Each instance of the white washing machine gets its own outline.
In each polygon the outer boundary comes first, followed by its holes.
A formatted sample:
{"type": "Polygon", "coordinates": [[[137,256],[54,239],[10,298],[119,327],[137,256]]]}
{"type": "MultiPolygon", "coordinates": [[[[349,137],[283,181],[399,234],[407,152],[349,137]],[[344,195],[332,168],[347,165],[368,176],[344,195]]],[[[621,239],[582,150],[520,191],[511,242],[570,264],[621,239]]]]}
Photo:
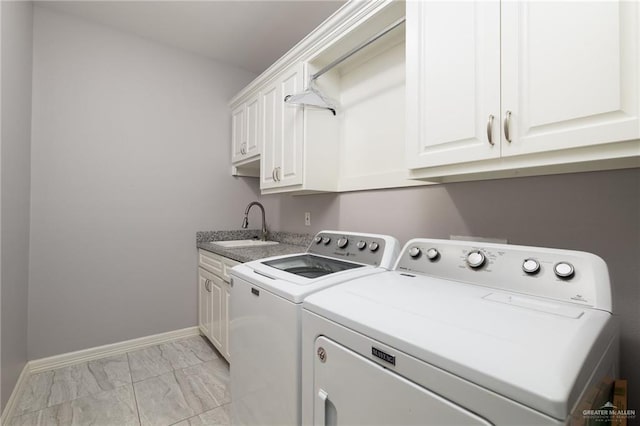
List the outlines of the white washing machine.
{"type": "Polygon", "coordinates": [[[584,423],[583,409],[599,407],[608,400],[611,384],[617,373],[618,351],[618,323],[612,315],[611,292],[607,268],[603,260],[589,253],[521,246],[441,240],[413,239],[405,246],[393,271],[357,279],[309,296],[303,304],[303,424],[326,425],[487,425],[491,424],[522,425],[584,423]]]}
{"type": "Polygon", "coordinates": [[[398,241],[391,236],[333,231],[322,231],[316,236],[305,253],[275,257],[250,262],[234,267],[231,272],[230,337],[231,362],[230,366],[233,424],[244,425],[299,425],[301,420],[301,303],[307,295],[351,279],[385,272],[393,266],[400,249],[398,241]]]}

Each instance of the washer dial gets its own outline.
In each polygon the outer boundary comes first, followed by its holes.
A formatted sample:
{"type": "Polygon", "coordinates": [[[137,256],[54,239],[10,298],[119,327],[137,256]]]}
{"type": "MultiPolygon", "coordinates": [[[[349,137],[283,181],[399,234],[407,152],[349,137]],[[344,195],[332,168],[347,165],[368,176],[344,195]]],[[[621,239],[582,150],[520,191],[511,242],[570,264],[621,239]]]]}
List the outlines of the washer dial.
{"type": "Polygon", "coordinates": [[[345,248],[348,244],[348,239],[346,238],[339,238],[337,241],[337,246],[340,248],[345,248]]]}
{"type": "Polygon", "coordinates": [[[363,250],[366,246],[367,245],[365,241],[361,240],[356,243],[356,247],[360,250],[363,250]]]}
{"type": "Polygon", "coordinates": [[[567,279],[572,278],[575,272],[573,265],[568,262],[559,262],[554,265],[554,271],[556,275],[560,278],[564,278],[567,279]]]}
{"type": "Polygon", "coordinates": [[[466,261],[469,266],[474,269],[480,268],[485,262],[486,259],[484,253],[478,250],[469,253],[467,257],[466,261]]]}
{"type": "Polygon", "coordinates": [[[379,244],[376,242],[371,242],[369,245],[369,250],[373,252],[377,251],[379,247],[379,244]]]}
{"type": "Polygon", "coordinates": [[[408,252],[411,257],[414,258],[418,258],[421,254],[421,249],[417,247],[411,247],[408,252]]]}
{"type": "Polygon", "coordinates": [[[331,241],[331,238],[329,237],[324,237],[323,236],[322,241],[324,245],[328,245],[331,241]]]}
{"type": "Polygon", "coordinates": [[[440,255],[439,251],[437,249],[433,248],[429,248],[426,252],[426,255],[428,259],[433,261],[437,259],[440,255]]]}
{"type": "Polygon", "coordinates": [[[534,274],[538,273],[540,269],[540,265],[538,261],[534,259],[530,258],[524,260],[522,267],[523,271],[528,274],[534,274]]]}

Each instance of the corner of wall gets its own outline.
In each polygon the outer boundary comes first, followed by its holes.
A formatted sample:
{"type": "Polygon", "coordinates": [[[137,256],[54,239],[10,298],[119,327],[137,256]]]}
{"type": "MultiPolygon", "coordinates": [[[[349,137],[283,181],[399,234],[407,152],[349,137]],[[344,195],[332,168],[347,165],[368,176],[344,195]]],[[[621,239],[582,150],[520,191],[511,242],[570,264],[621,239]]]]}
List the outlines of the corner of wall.
{"type": "Polygon", "coordinates": [[[0,410],[5,411],[9,399],[24,372],[27,361],[27,327],[30,208],[30,166],[33,42],[33,3],[26,2],[0,2],[0,271],[0,350],[0,410]]]}

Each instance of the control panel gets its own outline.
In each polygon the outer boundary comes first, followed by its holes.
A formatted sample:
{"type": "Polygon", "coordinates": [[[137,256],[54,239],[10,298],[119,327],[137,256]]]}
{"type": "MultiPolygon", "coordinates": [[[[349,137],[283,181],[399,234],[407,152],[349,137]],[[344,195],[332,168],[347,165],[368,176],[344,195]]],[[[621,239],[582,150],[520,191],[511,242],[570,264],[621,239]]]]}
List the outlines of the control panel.
{"type": "Polygon", "coordinates": [[[309,253],[370,265],[383,267],[389,269],[392,267],[399,252],[399,243],[395,238],[385,235],[330,231],[322,231],[314,237],[307,251],[309,253]]]}
{"type": "Polygon", "coordinates": [[[395,269],[404,273],[424,275],[557,300],[605,310],[611,312],[611,292],[608,271],[605,262],[596,255],[584,252],[556,249],[501,244],[429,239],[413,239],[406,244],[399,258],[395,269]]]}

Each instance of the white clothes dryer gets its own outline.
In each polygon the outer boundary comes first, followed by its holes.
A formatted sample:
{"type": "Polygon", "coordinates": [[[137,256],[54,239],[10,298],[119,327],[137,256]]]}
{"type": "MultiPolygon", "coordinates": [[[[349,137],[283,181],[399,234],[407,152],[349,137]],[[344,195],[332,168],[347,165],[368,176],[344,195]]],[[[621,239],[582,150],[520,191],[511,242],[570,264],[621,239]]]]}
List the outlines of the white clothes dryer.
{"type": "Polygon", "coordinates": [[[612,313],[611,292],[607,268],[603,260],[590,253],[510,245],[425,239],[413,239],[405,246],[393,271],[357,279],[311,295],[303,302],[303,424],[326,425],[481,425],[496,424],[515,425],[584,423],[583,410],[600,406],[606,402],[618,365],[618,325],[612,313]]]}
{"type": "Polygon", "coordinates": [[[398,241],[391,236],[335,231],[323,231],[317,234],[305,253],[262,259],[236,266],[231,270],[230,334],[232,414],[233,424],[242,425],[299,425],[301,421],[301,303],[307,295],[352,279],[384,272],[393,266],[400,249],[398,241]]]}

